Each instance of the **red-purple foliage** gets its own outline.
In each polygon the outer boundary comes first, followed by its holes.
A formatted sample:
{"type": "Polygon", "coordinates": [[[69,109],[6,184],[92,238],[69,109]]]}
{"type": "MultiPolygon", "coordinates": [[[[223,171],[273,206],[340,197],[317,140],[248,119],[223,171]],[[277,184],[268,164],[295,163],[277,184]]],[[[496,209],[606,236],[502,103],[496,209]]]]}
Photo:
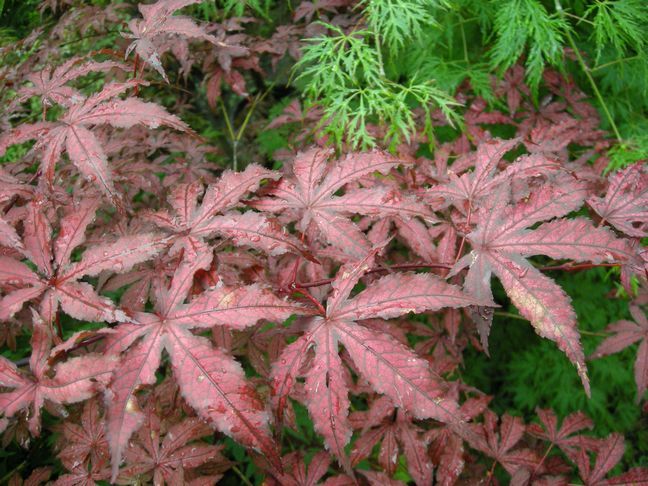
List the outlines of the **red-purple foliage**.
{"type": "MultiPolygon", "coordinates": [[[[289,31],[256,41],[238,32],[241,24],[203,25],[174,12],[198,0],[164,0],[138,8],[143,18],[129,21],[125,53],[136,52],[135,64],[77,58],[16,74],[17,94],[11,109],[19,120],[22,105],[35,96],[43,104],[43,121],[17,122],[0,137],[0,156],[12,146],[35,139],[34,147],[19,161],[0,168],[0,320],[31,332],[31,354],[26,364],[0,357],[0,428],[7,436],[26,424],[31,435],[40,435],[42,408],[61,418],[58,457],[67,471],[56,484],[91,484],[102,479],[124,484],[142,480],[162,484],[214,484],[232,464],[222,454],[222,438],[227,435],[247,449],[270,484],[293,485],[399,484],[393,477],[402,456],[415,484],[464,484],[481,475],[491,481],[499,463],[516,484],[566,484],[573,470],[588,484],[620,484],[648,476],[646,470],[633,470],[610,480],[604,478],[624,454],[623,438],[615,433],[603,441],[579,434],[592,423],[580,413],[567,417],[560,428],[552,411],[537,410],[542,426],[488,410],[489,397],[461,383],[462,352],[471,343],[486,350],[496,302],[490,289],[496,275],[511,302],[540,336],[550,339],[572,361],[587,393],[601,384],[589,382],[576,316],[569,296],[545,270],[621,266],[625,284],[633,274],[645,285],[647,257],[638,240],[648,236],[648,171],[638,164],[605,176],[582,160],[570,160],[567,145],[593,146],[604,137],[595,123],[570,131],[578,121],[564,106],[539,108],[556,111],[552,123],[530,104],[519,65],[499,85],[511,113],[486,112],[484,102],[473,98],[465,136],[438,146],[434,161],[416,155],[420,137],[390,153],[378,150],[337,156],[315,136],[318,111],[304,113],[296,100],[270,126],[301,123],[296,149],[277,172],[249,163],[243,171],[222,171],[204,159],[210,149],[173,110],[146,100],[141,61],[168,82],[162,56],[172,51],[187,76],[193,65],[204,63],[209,103],[216,106],[224,79],[237,94],[246,92],[242,72],[262,70],[259,59],[269,53],[273,67],[284,54],[299,55],[289,31]],[[295,404],[304,404],[324,449],[308,459],[288,449],[284,429],[296,426],[295,404]],[[111,72],[121,81],[106,82],[98,92],[86,96],[74,83],[87,74],[111,72]],[[492,138],[485,125],[507,122],[517,129],[511,140],[492,138]],[[165,164],[169,152],[184,152],[189,169],[180,176],[179,164],[165,164]],[[357,468],[378,444],[377,464],[357,468]],[[189,40],[213,51],[195,57],[189,40]],[[86,331],[74,326],[82,322],[101,323],[86,331]],[[571,464],[548,452],[555,446],[571,464]],[[427,323],[412,320],[413,315],[427,315],[427,323]],[[136,79],[122,78],[131,69],[136,79]]],[[[593,357],[611,354],[641,340],[634,369],[640,401],[648,385],[648,326],[639,300],[631,310],[635,321],[616,321],[593,357]]],[[[348,1],[304,2],[294,11],[294,20],[310,22],[316,11],[335,12],[348,1]]],[[[23,484],[45,482],[51,470],[37,470],[23,484]]]]}

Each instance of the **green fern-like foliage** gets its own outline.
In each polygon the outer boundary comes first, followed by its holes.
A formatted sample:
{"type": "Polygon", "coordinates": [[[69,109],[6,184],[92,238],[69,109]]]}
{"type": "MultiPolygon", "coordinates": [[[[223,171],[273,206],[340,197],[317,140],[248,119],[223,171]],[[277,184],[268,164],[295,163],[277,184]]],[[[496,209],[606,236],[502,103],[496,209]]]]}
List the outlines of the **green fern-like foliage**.
{"type": "Polygon", "coordinates": [[[430,26],[437,24],[433,12],[441,6],[448,6],[446,2],[441,3],[434,0],[414,0],[410,1],[396,0],[380,0],[376,1],[364,0],[359,5],[364,8],[367,21],[373,32],[380,37],[392,52],[396,52],[403,48],[407,40],[419,38],[430,26]]]}
{"type": "Polygon", "coordinates": [[[226,15],[239,17],[243,16],[247,8],[247,10],[256,15],[263,17],[268,18],[268,13],[271,4],[271,0],[219,0],[215,3],[221,7],[226,15]]]}
{"type": "MultiPolygon", "coordinates": [[[[636,349],[631,348],[617,354],[586,362],[592,382],[602,385],[593,387],[592,397],[588,399],[582,390],[577,391],[579,382],[568,360],[546,340],[539,337],[520,320],[505,312],[497,311],[490,338],[490,359],[482,353],[468,352],[462,376],[467,382],[494,396],[491,406],[494,410],[524,416],[528,422],[536,417],[536,408],[552,408],[561,418],[580,410],[593,419],[596,426],[593,434],[604,436],[611,432],[632,433],[643,430],[641,411],[634,403],[636,388],[633,372],[633,365],[636,349]]],[[[591,354],[604,337],[603,331],[610,322],[629,316],[627,300],[601,298],[613,289],[612,280],[607,278],[606,271],[600,268],[562,276],[555,276],[570,297],[578,316],[578,324],[586,354],[591,354]]],[[[641,453],[629,450],[627,456],[628,466],[642,465],[641,453]]],[[[501,288],[496,288],[497,298],[507,299],[501,288]]]]}
{"type": "Polygon", "coordinates": [[[391,61],[406,45],[417,40],[428,29],[434,28],[435,21],[432,14],[441,4],[431,1],[376,0],[362,2],[367,20],[365,28],[346,31],[334,25],[323,23],[330,34],[308,40],[303,55],[296,68],[299,73],[295,82],[303,84],[303,90],[311,102],[321,104],[325,110],[321,127],[340,147],[344,142],[353,148],[367,148],[375,145],[378,135],[370,129],[373,123],[389,127],[380,138],[383,144],[392,146],[409,137],[417,128],[413,108],[421,107],[425,115],[425,131],[432,140],[431,110],[439,107],[451,124],[459,121],[455,108],[458,104],[448,93],[436,86],[433,78],[422,79],[414,73],[404,79],[394,76],[391,61]]]}
{"type": "Polygon", "coordinates": [[[496,12],[494,20],[494,28],[497,38],[491,52],[492,58],[492,64],[502,72],[514,65],[521,56],[526,52],[525,66],[527,71],[527,79],[532,90],[537,93],[545,65],[559,66],[563,59],[565,31],[569,29],[569,25],[564,18],[556,14],[550,14],[539,0],[501,0],[496,3],[496,12]]]}
{"type": "Polygon", "coordinates": [[[429,113],[439,107],[454,126],[461,129],[460,108],[451,98],[458,86],[465,82],[492,107],[504,108],[493,93],[492,73],[501,74],[517,63],[523,63],[534,103],[544,96],[543,73],[549,65],[574,78],[600,111],[602,123],[618,141],[609,154],[612,168],[648,157],[644,128],[648,106],[648,53],[648,3],[641,0],[595,0],[589,3],[578,0],[487,0],[478,2],[466,0],[363,0],[354,6],[358,24],[345,29],[327,24],[328,34],[306,41],[303,59],[296,65],[297,83],[309,103],[321,105],[325,114],[321,127],[339,147],[346,143],[352,148],[372,146],[379,143],[388,146],[409,138],[416,128],[423,128],[433,143],[434,132],[429,113]],[[386,133],[374,133],[373,123],[389,124],[386,133]],[[425,120],[416,120],[412,111],[420,106],[426,114],[425,120]]]}
{"type": "Polygon", "coordinates": [[[596,58],[598,62],[605,46],[611,46],[616,54],[623,56],[631,49],[644,50],[646,43],[645,20],[648,13],[648,5],[640,0],[611,1],[607,0],[598,0],[586,10],[585,16],[592,19],[593,31],[591,36],[595,41],[596,58]]]}

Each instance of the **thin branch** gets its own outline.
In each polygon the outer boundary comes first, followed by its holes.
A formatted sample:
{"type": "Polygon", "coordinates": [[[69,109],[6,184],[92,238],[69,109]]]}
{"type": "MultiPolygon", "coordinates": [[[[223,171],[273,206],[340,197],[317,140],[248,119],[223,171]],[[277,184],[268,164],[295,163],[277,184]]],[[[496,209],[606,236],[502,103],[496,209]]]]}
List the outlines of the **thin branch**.
{"type": "Polygon", "coordinates": [[[579,22],[583,22],[587,23],[591,25],[595,25],[593,24],[595,23],[583,17],[578,16],[565,11],[564,14],[565,15],[571,18],[578,20],[579,22]]]}
{"type": "MultiPolygon", "coordinates": [[[[494,311],[494,316],[505,317],[511,319],[527,322],[529,320],[520,315],[504,311],[494,311]]],[[[600,337],[607,337],[611,335],[610,333],[589,331],[579,329],[578,332],[583,335],[593,336],[600,337]]]]}
{"type": "Polygon", "coordinates": [[[640,55],[637,55],[633,56],[619,59],[595,66],[595,67],[589,69],[590,72],[594,72],[608,67],[613,65],[640,59],[641,57],[640,55]]]}
{"type": "Polygon", "coordinates": [[[525,318],[517,314],[512,313],[503,311],[494,311],[494,316],[504,317],[517,320],[528,322],[529,321],[525,318]]]}
{"type": "MultiPolygon", "coordinates": [[[[598,87],[591,74],[591,70],[586,63],[569,30],[565,30],[565,35],[570,46],[576,55],[578,62],[586,76],[594,92],[596,97],[599,102],[614,133],[618,141],[622,142],[623,140],[617,127],[613,117],[598,87]]],[[[555,0],[556,8],[559,14],[564,17],[566,13],[563,9],[560,0],[555,0]]]]}
{"type": "MultiPolygon", "coordinates": [[[[459,248],[457,252],[456,257],[454,263],[455,265],[459,260],[463,252],[464,247],[466,240],[466,235],[465,233],[462,237],[459,248]]],[[[469,205],[467,217],[467,222],[466,224],[469,228],[471,223],[472,209],[472,204],[470,201],[469,205]]]]}
{"type": "Polygon", "coordinates": [[[224,104],[221,97],[219,101],[225,122],[232,146],[233,168],[235,172],[237,169],[237,149],[238,141],[234,132],[234,130],[228,114],[224,104]]]}
{"type": "Polygon", "coordinates": [[[469,59],[468,50],[466,36],[465,32],[464,25],[463,23],[460,23],[460,30],[462,41],[463,52],[465,64],[469,65],[470,63],[469,59]]]}
{"type": "Polygon", "coordinates": [[[380,74],[382,78],[385,78],[385,74],[384,65],[382,54],[382,47],[379,33],[378,32],[374,32],[374,37],[376,45],[376,50],[379,67],[380,74]]]}
{"type": "Polygon", "coordinates": [[[601,332],[597,332],[582,330],[579,329],[578,332],[583,335],[586,335],[600,337],[608,337],[612,335],[612,333],[601,332]]]}
{"type": "Polygon", "coordinates": [[[244,474],[234,465],[233,464],[231,468],[246,486],[254,486],[244,474]]]}
{"type": "Polygon", "coordinates": [[[296,289],[297,292],[305,297],[314,304],[322,315],[326,315],[326,310],[321,303],[304,288],[300,288],[296,289]]]}
{"type": "Polygon", "coordinates": [[[549,454],[552,450],[555,444],[551,443],[545,452],[541,460],[536,466],[534,470],[531,475],[533,478],[537,474],[541,467],[544,463],[549,454]]]}
{"type": "Polygon", "coordinates": [[[27,464],[27,460],[22,461],[18,466],[11,470],[1,478],[0,479],[0,484],[8,484],[10,479],[14,476],[12,475],[19,473],[23,469],[25,468],[27,464]]]}

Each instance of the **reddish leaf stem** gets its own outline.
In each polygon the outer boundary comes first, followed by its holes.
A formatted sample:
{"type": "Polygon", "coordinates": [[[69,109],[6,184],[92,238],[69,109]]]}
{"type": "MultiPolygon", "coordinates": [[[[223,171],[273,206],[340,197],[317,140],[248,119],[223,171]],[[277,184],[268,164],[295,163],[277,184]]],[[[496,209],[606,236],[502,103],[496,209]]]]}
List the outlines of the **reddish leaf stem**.
{"type": "Polygon", "coordinates": [[[487,486],[490,486],[492,483],[492,479],[494,475],[496,464],[497,466],[497,462],[498,461],[494,460],[492,465],[490,469],[487,474],[487,486]]]}
{"type": "MultiPolygon", "coordinates": [[[[138,66],[139,56],[136,52],[134,59],[133,72],[133,79],[137,79],[138,75],[138,66]]],[[[139,85],[135,85],[134,90],[134,94],[137,96],[139,92],[139,85]]]]}
{"type": "MultiPolygon", "coordinates": [[[[465,233],[462,237],[458,251],[455,259],[454,263],[455,265],[460,258],[463,251],[466,239],[465,233]]],[[[471,223],[472,209],[472,204],[470,204],[468,210],[466,225],[469,229],[471,223]]]]}
{"type": "Polygon", "coordinates": [[[531,477],[535,477],[535,476],[538,472],[546,459],[553,448],[554,444],[552,443],[551,443],[545,452],[541,459],[541,460],[536,466],[533,472],[532,473],[531,477]]]}
{"type": "Polygon", "coordinates": [[[56,344],[60,344],[62,342],[63,338],[63,330],[62,325],[60,321],[60,314],[58,309],[55,316],[56,333],[54,333],[54,340],[56,344]]]}
{"type": "Polygon", "coordinates": [[[305,289],[306,288],[302,288],[296,287],[296,291],[305,297],[313,303],[318,309],[322,315],[326,315],[326,311],[322,304],[305,289]]]}

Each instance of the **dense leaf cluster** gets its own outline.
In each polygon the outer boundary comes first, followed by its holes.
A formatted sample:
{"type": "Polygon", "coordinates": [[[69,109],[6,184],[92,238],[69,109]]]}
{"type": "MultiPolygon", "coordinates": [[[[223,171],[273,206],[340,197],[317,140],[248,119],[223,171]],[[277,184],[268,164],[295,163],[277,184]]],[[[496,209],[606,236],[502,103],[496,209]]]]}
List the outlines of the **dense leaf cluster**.
{"type": "MultiPolygon", "coordinates": [[[[570,74],[554,70],[570,56],[587,80],[615,138],[632,136],[603,96],[596,69],[611,75],[610,53],[642,63],[647,11],[640,2],[621,0],[549,7],[537,0],[450,3],[428,0],[325,0],[290,6],[264,2],[169,0],[78,4],[73,0],[46,0],[40,10],[53,21],[4,52],[0,146],[0,427],[8,465],[0,482],[74,484],[234,484],[240,481],[270,484],[467,484],[478,481],[518,484],[625,484],[648,479],[648,469],[637,459],[643,446],[604,424],[602,430],[583,413],[559,410],[562,420],[542,402],[531,403],[531,416],[520,417],[500,408],[497,390],[479,390],[474,354],[489,354],[499,315],[526,322],[574,365],[562,374],[572,381],[555,394],[586,395],[593,404],[608,384],[587,362],[637,344],[633,384],[624,387],[641,405],[648,385],[647,297],[648,175],[638,139],[615,142],[602,128],[598,112],[570,74]],[[588,325],[579,321],[565,275],[605,268],[631,306],[631,315],[609,325],[595,350],[581,344],[588,325]],[[595,41],[590,51],[578,46],[589,34],[595,41]],[[292,82],[307,96],[304,102],[294,95],[292,82]]],[[[527,370],[544,368],[552,351],[527,356],[527,370]]],[[[646,101],[635,93],[633,117],[646,101]]]]}

